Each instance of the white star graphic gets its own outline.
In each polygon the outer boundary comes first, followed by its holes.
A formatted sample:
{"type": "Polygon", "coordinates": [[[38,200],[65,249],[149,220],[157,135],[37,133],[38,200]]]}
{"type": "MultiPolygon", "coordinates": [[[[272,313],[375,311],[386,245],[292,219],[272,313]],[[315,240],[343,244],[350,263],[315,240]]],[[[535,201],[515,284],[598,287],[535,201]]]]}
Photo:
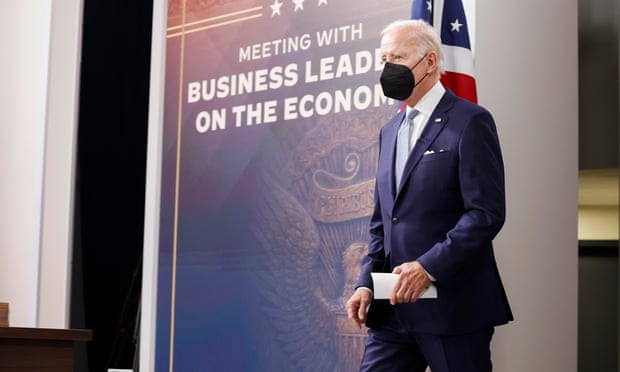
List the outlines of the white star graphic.
{"type": "Polygon", "coordinates": [[[304,0],[293,0],[293,2],[295,5],[294,11],[297,12],[297,10],[303,10],[303,4],[304,0]]]}
{"type": "Polygon", "coordinates": [[[426,2],[427,6],[427,10],[432,13],[432,0],[429,0],[426,2]]]}
{"type": "Polygon", "coordinates": [[[452,31],[460,32],[460,27],[464,25],[462,24],[460,24],[458,19],[457,18],[454,22],[450,23],[451,27],[452,27],[451,30],[452,31]]]}
{"type": "Polygon", "coordinates": [[[280,3],[279,0],[275,0],[273,4],[271,5],[270,6],[272,10],[272,17],[276,15],[281,15],[280,10],[283,3],[280,3]]]}
{"type": "Polygon", "coordinates": [[[318,2],[318,6],[320,6],[324,4],[325,5],[327,5],[327,0],[319,0],[318,2]]]}

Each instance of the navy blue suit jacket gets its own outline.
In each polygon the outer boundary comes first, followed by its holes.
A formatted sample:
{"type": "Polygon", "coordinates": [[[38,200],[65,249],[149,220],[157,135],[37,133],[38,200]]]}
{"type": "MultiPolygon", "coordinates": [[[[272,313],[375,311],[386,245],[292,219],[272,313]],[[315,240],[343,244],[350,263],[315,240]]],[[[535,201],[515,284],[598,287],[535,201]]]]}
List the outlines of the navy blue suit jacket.
{"type": "MultiPolygon", "coordinates": [[[[405,262],[417,260],[435,278],[438,291],[438,299],[418,299],[415,303],[401,304],[389,308],[409,330],[437,334],[458,334],[506,323],[513,318],[495,261],[492,241],[503,225],[505,218],[505,194],[503,161],[494,120],[488,111],[446,90],[410,155],[403,174],[400,188],[395,185],[394,166],[397,132],[404,115],[404,110],[391,119],[380,131],[380,148],[375,193],[375,206],[370,225],[371,240],[368,255],[364,258],[358,286],[372,287],[371,272],[391,272],[394,267],[405,262]]],[[[390,314],[372,314],[380,309],[373,300],[368,319],[390,316],[390,314]]]]}

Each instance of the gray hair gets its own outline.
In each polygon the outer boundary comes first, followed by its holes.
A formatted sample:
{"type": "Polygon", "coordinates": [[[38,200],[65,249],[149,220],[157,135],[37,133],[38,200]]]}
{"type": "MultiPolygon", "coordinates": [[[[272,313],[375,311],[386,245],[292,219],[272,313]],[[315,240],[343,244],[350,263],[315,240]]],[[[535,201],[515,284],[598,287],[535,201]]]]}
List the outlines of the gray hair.
{"type": "Polygon", "coordinates": [[[381,32],[381,36],[383,36],[387,33],[397,29],[406,29],[407,34],[409,39],[416,42],[419,47],[417,51],[418,57],[422,58],[427,53],[432,50],[436,52],[437,56],[437,66],[441,75],[445,72],[444,56],[440,37],[434,28],[424,20],[416,19],[412,20],[408,19],[406,20],[398,20],[391,23],[384,28],[381,32]]]}

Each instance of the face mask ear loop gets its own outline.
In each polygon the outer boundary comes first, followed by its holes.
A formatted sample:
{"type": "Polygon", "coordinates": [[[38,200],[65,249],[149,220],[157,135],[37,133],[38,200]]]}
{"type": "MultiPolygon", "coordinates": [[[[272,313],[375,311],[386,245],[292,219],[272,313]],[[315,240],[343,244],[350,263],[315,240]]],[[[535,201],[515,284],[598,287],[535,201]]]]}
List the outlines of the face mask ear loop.
{"type": "Polygon", "coordinates": [[[414,84],[414,88],[418,86],[429,74],[427,72],[421,79],[414,84]]]}
{"type": "Polygon", "coordinates": [[[428,53],[425,53],[422,57],[414,66],[409,69],[412,70],[416,67],[427,57],[428,53]]]}
{"type": "MultiPolygon", "coordinates": [[[[427,57],[428,53],[425,53],[423,57],[409,70],[412,71],[418,65],[427,57]]],[[[428,76],[428,73],[426,73],[420,80],[415,83],[413,87],[415,88],[416,87],[428,76]]],[[[415,82],[415,77],[414,80],[415,82]]]]}

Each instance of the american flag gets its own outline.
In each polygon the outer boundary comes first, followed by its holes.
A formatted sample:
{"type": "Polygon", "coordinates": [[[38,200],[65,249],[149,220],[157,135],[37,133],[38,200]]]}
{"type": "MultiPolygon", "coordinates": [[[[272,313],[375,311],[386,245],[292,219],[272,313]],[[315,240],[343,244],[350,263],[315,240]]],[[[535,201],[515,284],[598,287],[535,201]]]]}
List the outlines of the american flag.
{"type": "Polygon", "coordinates": [[[442,41],[446,71],[441,80],[445,87],[451,89],[456,95],[477,103],[476,83],[474,73],[474,64],[469,35],[469,29],[466,19],[463,5],[461,0],[413,0],[411,10],[411,19],[423,19],[433,25],[440,35],[442,41]]]}

